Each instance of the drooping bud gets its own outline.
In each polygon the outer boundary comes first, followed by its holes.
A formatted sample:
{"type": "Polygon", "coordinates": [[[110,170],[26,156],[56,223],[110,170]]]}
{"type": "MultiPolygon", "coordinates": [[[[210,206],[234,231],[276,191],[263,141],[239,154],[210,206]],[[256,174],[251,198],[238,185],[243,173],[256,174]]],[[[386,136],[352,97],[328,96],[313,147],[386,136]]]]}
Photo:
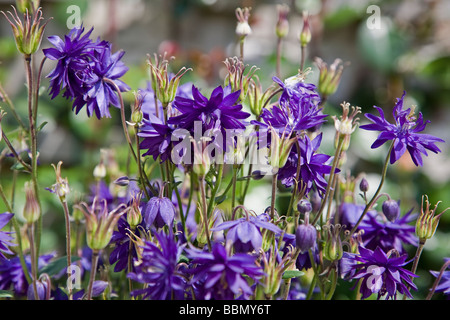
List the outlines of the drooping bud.
{"type": "Polygon", "coordinates": [[[396,201],[392,199],[391,199],[384,201],[382,205],[382,211],[384,215],[389,221],[393,222],[398,218],[400,214],[400,210],[399,201],[396,201]]]}
{"type": "Polygon", "coordinates": [[[365,193],[366,192],[369,190],[369,184],[366,178],[362,178],[360,182],[359,187],[360,191],[365,193]]]}
{"type": "MultiPolygon", "coordinates": [[[[300,253],[304,253],[314,248],[316,243],[317,235],[317,231],[315,227],[309,223],[309,214],[310,208],[305,214],[305,222],[298,226],[295,234],[296,238],[296,246],[300,251],[300,253]]],[[[309,207],[311,206],[308,201],[309,207]]]]}
{"type": "Polygon", "coordinates": [[[300,200],[297,205],[297,210],[302,214],[309,214],[312,210],[312,206],[310,202],[306,200],[300,200]]]}
{"type": "Polygon", "coordinates": [[[86,222],[86,235],[87,245],[93,250],[100,250],[105,248],[109,244],[115,227],[119,218],[129,210],[124,204],[120,204],[118,207],[111,211],[109,210],[105,199],[102,204],[98,204],[98,199],[94,197],[94,200],[91,207],[90,207],[84,202],[77,206],[85,216],[86,222]]]}
{"type": "Polygon", "coordinates": [[[50,300],[51,294],[51,284],[50,277],[46,274],[42,274],[39,278],[39,279],[34,281],[33,283],[28,286],[27,293],[27,298],[28,300],[50,300]],[[36,287],[37,295],[38,295],[37,299],[36,299],[35,292],[35,285],[36,287]]]}
{"type": "Polygon", "coordinates": [[[2,11],[1,11],[11,26],[16,44],[17,48],[20,52],[26,56],[30,56],[37,51],[41,43],[45,27],[49,20],[42,25],[40,24],[43,19],[41,7],[31,13],[27,10],[25,10],[23,22],[19,17],[16,9],[13,5],[14,14],[9,11],[7,12],[11,16],[9,17],[2,11]]]}
{"type": "Polygon", "coordinates": [[[131,115],[131,125],[136,126],[141,122],[143,118],[142,105],[144,100],[142,99],[144,98],[139,92],[135,92],[135,100],[134,107],[133,111],[131,115]]]}
{"type": "Polygon", "coordinates": [[[289,31],[289,27],[288,16],[290,10],[288,5],[284,4],[280,5],[277,5],[278,16],[278,20],[276,26],[276,34],[278,38],[285,38],[287,35],[289,31]]]}
{"type": "Polygon", "coordinates": [[[41,212],[39,204],[37,200],[34,188],[32,184],[32,183],[27,181],[26,183],[25,181],[25,196],[26,194],[25,204],[23,210],[23,216],[25,220],[28,224],[32,224],[38,220],[41,214],[41,212]]]}
{"type": "Polygon", "coordinates": [[[424,205],[424,197],[423,195],[422,200],[421,212],[416,222],[416,226],[415,230],[420,242],[424,243],[428,239],[432,238],[435,233],[441,217],[444,212],[447,211],[450,207],[446,209],[439,214],[435,215],[438,204],[439,205],[440,201],[436,203],[435,207],[432,209],[430,209],[430,204],[428,200],[428,196],[425,196],[425,208],[424,205]]]}
{"type": "Polygon", "coordinates": [[[325,99],[331,95],[336,92],[337,89],[340,82],[344,67],[341,59],[336,59],[330,67],[320,58],[316,57],[314,62],[319,69],[319,77],[318,90],[322,97],[322,99],[325,99]]]}
{"type": "Polygon", "coordinates": [[[302,15],[303,17],[303,27],[299,37],[300,43],[302,47],[306,47],[311,40],[312,36],[310,27],[309,22],[309,16],[307,11],[303,11],[302,15]]]}

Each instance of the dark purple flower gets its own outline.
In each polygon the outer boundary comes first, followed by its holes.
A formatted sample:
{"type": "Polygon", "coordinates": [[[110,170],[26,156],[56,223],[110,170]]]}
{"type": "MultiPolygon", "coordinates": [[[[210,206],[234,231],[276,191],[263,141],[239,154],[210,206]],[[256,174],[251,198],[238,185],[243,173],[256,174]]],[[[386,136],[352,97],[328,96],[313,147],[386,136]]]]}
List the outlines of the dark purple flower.
{"type": "Polygon", "coordinates": [[[224,134],[226,129],[245,129],[244,119],[248,118],[250,114],[246,112],[242,111],[242,105],[237,103],[240,95],[240,91],[232,92],[229,86],[224,88],[221,86],[216,87],[212,92],[209,99],[200,93],[198,88],[192,85],[192,99],[178,95],[174,100],[173,105],[181,114],[170,118],[168,121],[171,124],[175,124],[179,127],[188,130],[194,130],[194,122],[201,121],[203,131],[211,129],[222,129],[224,134]]]}
{"type": "MultiPolygon", "coordinates": [[[[114,231],[110,242],[114,248],[111,252],[109,258],[109,262],[112,266],[114,263],[114,272],[119,272],[127,267],[129,257],[136,258],[137,256],[136,246],[132,243],[131,237],[134,237],[131,233],[131,228],[129,224],[125,215],[118,220],[117,226],[117,230],[114,231]]],[[[141,231],[145,230],[145,222],[144,220],[135,228],[134,232],[137,237],[141,236],[141,231]]]]}
{"type": "Polygon", "coordinates": [[[401,98],[398,99],[393,111],[393,116],[395,120],[395,124],[389,123],[385,118],[383,110],[380,107],[373,106],[379,111],[380,117],[369,114],[364,115],[373,123],[360,126],[363,129],[381,132],[371,147],[375,148],[379,147],[388,141],[393,140],[394,144],[391,154],[390,159],[391,164],[395,163],[407,150],[416,166],[423,166],[422,155],[428,156],[426,149],[438,154],[441,150],[434,144],[437,142],[445,142],[445,141],[432,135],[418,133],[423,131],[429,121],[424,122],[422,114],[420,111],[417,119],[414,114],[414,110],[410,108],[403,110],[403,102],[406,92],[404,92],[401,98]]]}
{"type": "Polygon", "coordinates": [[[171,226],[173,225],[174,218],[176,214],[175,207],[173,203],[169,198],[165,197],[160,197],[156,196],[151,198],[145,205],[143,211],[143,217],[146,222],[146,227],[149,228],[153,225],[157,228],[161,228],[166,225],[171,226]]]}
{"type": "Polygon", "coordinates": [[[211,252],[201,251],[197,249],[186,249],[188,257],[192,259],[191,263],[196,266],[186,271],[194,275],[191,281],[194,285],[201,287],[205,300],[232,300],[239,296],[245,299],[252,295],[253,291],[248,282],[248,279],[257,280],[264,275],[262,268],[255,264],[256,257],[245,253],[237,253],[233,255],[229,255],[223,245],[217,242],[213,244],[211,252]]]}
{"type": "Polygon", "coordinates": [[[131,295],[135,296],[143,294],[143,299],[168,300],[173,299],[178,300],[183,299],[187,283],[185,279],[178,270],[178,262],[184,246],[178,246],[173,234],[155,233],[156,242],[145,241],[142,247],[142,251],[140,259],[134,261],[139,261],[135,267],[135,271],[128,274],[128,278],[140,283],[146,284],[146,288],[134,290],[131,295]]]}
{"type": "Polygon", "coordinates": [[[301,224],[297,227],[295,235],[296,235],[296,246],[300,251],[302,253],[306,252],[309,250],[314,248],[316,243],[317,236],[317,232],[316,228],[312,225],[308,223],[304,224],[301,224]]]}
{"type": "Polygon", "coordinates": [[[9,246],[13,246],[17,245],[12,242],[13,238],[13,237],[10,236],[11,232],[3,231],[1,231],[9,222],[12,218],[15,215],[11,213],[4,213],[0,214],[0,260],[2,259],[6,259],[5,255],[3,254],[12,255],[13,253],[9,248],[9,246]]]}
{"type": "Polygon", "coordinates": [[[321,103],[320,95],[317,93],[315,85],[310,83],[304,83],[300,77],[296,76],[288,78],[283,82],[278,77],[273,77],[272,80],[278,84],[283,90],[283,91],[279,99],[281,103],[285,103],[287,101],[291,101],[296,104],[305,105],[312,108],[317,106],[321,103]]]}
{"type": "Polygon", "coordinates": [[[224,222],[210,230],[213,231],[219,231],[228,229],[226,236],[226,240],[231,242],[237,252],[249,252],[260,249],[262,245],[262,236],[261,229],[265,229],[273,232],[276,234],[281,234],[281,229],[272,223],[263,221],[262,219],[250,215],[247,217],[224,222]]]}
{"type": "Polygon", "coordinates": [[[368,249],[374,250],[377,246],[386,251],[393,249],[397,250],[401,254],[406,253],[405,245],[409,245],[418,246],[418,239],[415,233],[415,224],[411,225],[411,223],[415,222],[417,218],[417,214],[412,214],[412,209],[404,215],[393,221],[385,220],[378,214],[367,214],[359,226],[359,229],[364,231],[362,235],[363,246],[368,249]]]}
{"type": "Polygon", "coordinates": [[[147,149],[143,156],[149,155],[153,156],[155,161],[159,156],[162,163],[171,157],[172,147],[173,147],[172,136],[174,129],[172,125],[168,125],[154,115],[148,115],[149,120],[144,118],[142,124],[143,124],[139,131],[138,135],[143,138],[140,144],[140,149],[147,149]]]}
{"type": "Polygon", "coordinates": [[[83,85],[83,77],[84,73],[89,66],[89,63],[93,50],[97,46],[89,38],[93,30],[93,27],[83,35],[85,28],[73,28],[68,35],[64,35],[64,40],[57,36],[51,36],[47,38],[54,47],[54,48],[43,49],[44,54],[48,59],[57,61],[56,66],[47,77],[50,78],[50,92],[52,99],[59,95],[61,89],[66,89],[67,95],[73,97],[79,94],[80,90],[83,85]]]}
{"type": "Polygon", "coordinates": [[[409,287],[417,290],[416,286],[410,278],[418,276],[403,267],[411,261],[406,261],[407,255],[395,257],[389,257],[379,246],[373,251],[360,246],[359,249],[359,254],[349,254],[349,261],[347,272],[350,275],[352,270],[354,273],[351,278],[356,280],[363,279],[360,288],[361,295],[363,300],[376,293],[378,299],[386,295],[386,299],[396,299],[397,292],[412,298],[409,287]]]}
{"type": "Polygon", "coordinates": [[[126,91],[130,88],[120,79],[128,70],[121,60],[125,52],[121,51],[111,54],[111,44],[106,41],[99,41],[94,42],[89,38],[93,29],[84,34],[84,28],[74,28],[62,39],[57,36],[48,37],[54,48],[43,49],[43,52],[48,59],[57,61],[56,66],[48,76],[50,80],[50,93],[53,99],[64,89],[63,97],[73,100],[73,110],[77,113],[85,106],[89,117],[95,114],[98,119],[105,117],[111,117],[109,110],[110,105],[120,108],[119,99],[117,95],[117,88],[121,91],[126,91]]]}
{"type": "MultiPolygon", "coordinates": [[[[0,290],[8,290],[12,287],[15,293],[19,296],[24,296],[27,294],[28,286],[27,280],[23,271],[19,257],[15,256],[9,260],[4,260],[0,259],[0,290]]],[[[38,262],[38,268],[39,270],[45,266],[49,263],[51,259],[55,257],[55,254],[47,254],[39,257],[38,262]]],[[[25,260],[29,273],[31,270],[31,259],[29,255],[25,256],[25,260]]]]}
{"type": "MultiPolygon", "coordinates": [[[[307,135],[302,139],[299,139],[300,153],[301,157],[300,162],[301,165],[300,170],[300,182],[305,189],[305,193],[308,194],[312,189],[318,192],[319,196],[322,196],[326,190],[327,182],[324,177],[324,175],[329,174],[332,168],[329,164],[333,157],[323,154],[317,153],[321,143],[322,137],[322,132],[311,141],[307,135]]],[[[294,184],[296,176],[298,163],[298,155],[297,148],[292,148],[289,155],[285,166],[279,169],[278,178],[285,187],[290,187],[294,184]]],[[[335,172],[339,172],[338,168],[335,172]]]]}

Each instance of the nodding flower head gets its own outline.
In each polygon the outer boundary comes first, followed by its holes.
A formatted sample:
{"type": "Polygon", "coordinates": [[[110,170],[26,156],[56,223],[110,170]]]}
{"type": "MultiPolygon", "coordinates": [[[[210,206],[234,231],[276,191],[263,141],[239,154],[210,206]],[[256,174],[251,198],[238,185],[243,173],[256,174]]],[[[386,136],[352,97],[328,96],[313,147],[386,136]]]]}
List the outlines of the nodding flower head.
{"type": "Polygon", "coordinates": [[[352,106],[352,111],[350,114],[350,103],[344,101],[341,105],[343,112],[342,116],[339,119],[335,116],[331,117],[334,119],[336,132],[335,137],[335,146],[337,147],[338,143],[342,140],[342,150],[345,151],[349,148],[350,142],[350,138],[351,134],[355,131],[358,126],[359,119],[355,116],[360,113],[360,107],[356,107],[352,106]]]}
{"type": "Polygon", "coordinates": [[[94,198],[92,205],[90,207],[84,202],[76,206],[81,210],[85,217],[86,221],[86,233],[87,245],[93,250],[100,250],[105,248],[109,244],[115,227],[119,218],[130,209],[123,204],[120,205],[110,212],[105,199],[103,205],[100,205],[98,199],[94,198]]]}

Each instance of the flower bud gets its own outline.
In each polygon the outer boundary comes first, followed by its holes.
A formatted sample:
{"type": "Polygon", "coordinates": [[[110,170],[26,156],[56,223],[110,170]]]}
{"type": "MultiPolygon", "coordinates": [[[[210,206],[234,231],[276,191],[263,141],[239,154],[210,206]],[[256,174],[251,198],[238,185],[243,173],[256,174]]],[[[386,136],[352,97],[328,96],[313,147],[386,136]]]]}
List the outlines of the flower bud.
{"type": "Polygon", "coordinates": [[[95,179],[100,180],[106,177],[106,167],[103,162],[101,162],[95,166],[93,171],[93,175],[95,179]]]}
{"type": "Polygon", "coordinates": [[[245,38],[246,36],[251,34],[252,32],[249,22],[250,12],[251,8],[247,8],[241,9],[243,8],[237,8],[236,11],[236,15],[238,22],[237,21],[236,31],[235,29],[236,34],[241,40],[245,38]]]}
{"type": "Polygon", "coordinates": [[[427,195],[426,198],[426,207],[423,206],[423,201],[424,197],[422,197],[422,204],[421,213],[418,218],[416,222],[416,226],[415,230],[420,242],[424,243],[428,239],[432,238],[435,233],[441,217],[443,213],[449,209],[449,208],[446,209],[439,214],[435,216],[435,212],[440,201],[436,203],[435,207],[431,210],[427,195]]]}
{"type": "Polygon", "coordinates": [[[365,192],[367,192],[369,189],[369,184],[367,180],[368,179],[363,178],[362,179],[359,186],[360,190],[360,191],[365,192]]]}
{"type": "Polygon", "coordinates": [[[343,112],[342,116],[339,119],[335,116],[331,117],[334,119],[336,132],[335,137],[335,147],[337,147],[340,141],[342,143],[341,150],[343,151],[347,151],[349,147],[351,134],[353,133],[358,125],[359,118],[354,118],[360,111],[359,107],[352,107],[352,111],[350,114],[350,104],[345,102],[344,101],[341,105],[343,112]]]}
{"type": "Polygon", "coordinates": [[[382,211],[385,216],[389,221],[393,222],[399,217],[400,213],[400,209],[399,202],[391,199],[384,201],[382,205],[382,211]]]}
{"type": "Polygon", "coordinates": [[[62,161],[59,161],[56,167],[53,163],[52,165],[55,171],[56,177],[56,182],[52,187],[52,191],[57,195],[58,195],[61,200],[65,200],[66,195],[68,194],[70,189],[69,186],[67,178],[62,179],[61,174],[61,169],[62,161]]]}
{"type": "Polygon", "coordinates": [[[206,140],[209,138],[202,138],[202,141],[192,141],[193,147],[193,164],[192,168],[194,172],[200,177],[204,177],[209,172],[211,165],[211,160],[206,147],[206,140]]]}
{"type": "Polygon", "coordinates": [[[142,217],[140,205],[140,199],[141,199],[140,195],[134,198],[133,198],[130,209],[127,213],[127,221],[130,226],[130,227],[133,231],[142,221],[142,217]]]}
{"type": "Polygon", "coordinates": [[[295,234],[296,238],[296,246],[300,251],[302,253],[314,248],[315,244],[316,244],[317,234],[316,228],[312,225],[308,223],[306,224],[302,224],[298,226],[295,234]]]}
{"type": "Polygon", "coordinates": [[[44,274],[40,276],[38,280],[34,281],[36,285],[32,283],[28,286],[27,293],[27,298],[28,300],[50,300],[51,292],[51,282],[49,276],[46,274],[44,274]],[[35,292],[35,286],[36,286],[37,295],[38,295],[37,299],[36,299],[35,292]]]}
{"type": "Polygon", "coordinates": [[[271,137],[271,141],[269,153],[269,164],[274,168],[275,172],[284,167],[286,163],[292,148],[294,144],[297,140],[297,137],[290,138],[284,130],[280,138],[275,128],[270,127],[271,137]]]}
{"type": "Polygon", "coordinates": [[[289,8],[286,4],[282,4],[277,6],[278,14],[278,20],[276,26],[276,34],[278,38],[284,38],[287,36],[289,29],[289,23],[287,17],[288,19],[289,8]]]}
{"type": "Polygon", "coordinates": [[[312,206],[310,202],[306,200],[300,200],[297,205],[297,210],[302,214],[309,214],[312,210],[312,206]]]}
{"type": "Polygon", "coordinates": [[[342,64],[342,60],[336,58],[334,62],[330,67],[321,59],[317,57],[315,60],[315,63],[319,69],[319,77],[318,90],[324,99],[325,98],[335,93],[337,89],[341,79],[342,73],[344,68],[342,64]]]}
{"type": "Polygon", "coordinates": [[[305,10],[303,13],[303,27],[299,37],[300,43],[302,47],[306,47],[311,40],[312,37],[310,28],[309,23],[309,17],[307,12],[305,10]]]}
{"type": "Polygon", "coordinates": [[[38,220],[40,216],[41,213],[40,206],[37,200],[33,186],[31,182],[26,182],[25,185],[25,191],[26,197],[25,204],[23,210],[23,216],[26,221],[28,224],[32,224],[38,220]]]}

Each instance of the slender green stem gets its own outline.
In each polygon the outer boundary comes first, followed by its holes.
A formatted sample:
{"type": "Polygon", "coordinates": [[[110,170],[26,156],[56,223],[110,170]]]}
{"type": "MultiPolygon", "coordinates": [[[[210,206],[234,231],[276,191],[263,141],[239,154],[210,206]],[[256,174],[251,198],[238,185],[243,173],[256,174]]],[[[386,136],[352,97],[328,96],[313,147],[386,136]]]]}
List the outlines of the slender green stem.
{"type": "MultiPolygon", "coordinates": [[[[138,168],[139,177],[141,184],[141,186],[143,190],[146,197],[146,199],[150,199],[145,182],[142,166],[141,160],[140,149],[140,145],[139,138],[138,134],[135,134],[136,146],[136,151],[137,155],[136,159],[138,168]]],[[[136,124],[135,128],[138,129],[138,127],[136,124]]]]}
{"type": "Polygon", "coordinates": [[[329,178],[329,182],[327,185],[326,191],[319,210],[312,223],[314,225],[322,215],[322,213],[327,202],[329,197],[333,179],[341,154],[343,142],[343,139],[339,139],[338,145],[336,148],[335,153],[329,178]]]}
{"type": "Polygon", "coordinates": [[[216,196],[222,182],[223,175],[223,171],[224,165],[223,163],[219,164],[218,163],[218,168],[216,181],[213,189],[212,190],[210,200],[208,206],[207,216],[210,217],[212,213],[214,206],[216,196]]]}
{"type": "MultiPolygon", "coordinates": [[[[71,265],[71,233],[70,220],[70,216],[68,207],[67,202],[65,199],[60,198],[64,211],[65,216],[66,234],[66,244],[67,266],[67,272],[69,279],[71,275],[71,273],[69,268],[71,265]]],[[[68,288],[69,292],[69,300],[72,300],[72,288],[71,283],[68,288]]]]}
{"type": "Polygon", "coordinates": [[[2,130],[2,135],[3,139],[11,152],[16,159],[27,171],[31,173],[32,169],[30,165],[24,162],[24,161],[21,157],[16,151],[15,149],[10,142],[8,138],[2,130]]]}
{"type": "MultiPolygon", "coordinates": [[[[414,258],[413,266],[412,267],[411,272],[415,274],[417,270],[418,263],[424,247],[425,245],[426,240],[420,240],[414,258]]],[[[408,295],[404,295],[402,300],[406,300],[407,296],[408,295]]],[[[411,281],[413,281],[412,277],[411,276],[411,281]]],[[[408,286],[407,286],[408,288],[410,287],[408,286]]]]}
{"type": "Polygon", "coordinates": [[[276,60],[276,74],[278,78],[281,78],[281,50],[282,38],[278,37],[277,40],[276,53],[277,51],[276,60]]]}
{"type": "Polygon", "coordinates": [[[29,236],[30,242],[30,248],[31,264],[32,280],[35,298],[35,300],[39,300],[39,297],[37,289],[37,283],[36,283],[38,279],[37,270],[37,263],[34,262],[37,260],[37,254],[35,244],[35,223],[31,223],[33,224],[28,225],[29,236]]]}
{"type": "Polygon", "coordinates": [[[301,54],[300,69],[301,73],[303,71],[306,57],[306,46],[302,45],[301,48],[301,54]]]}
{"type": "Polygon", "coordinates": [[[335,269],[333,269],[332,274],[332,282],[331,287],[326,297],[326,300],[331,300],[335,292],[335,288],[336,290],[338,276],[337,275],[337,270],[335,269]]]}
{"type": "MultiPolygon", "coordinates": [[[[35,195],[40,211],[41,211],[41,204],[39,194],[37,160],[37,141],[35,123],[36,117],[33,112],[33,87],[34,89],[32,66],[32,55],[25,55],[25,61],[27,77],[28,91],[28,114],[30,129],[31,157],[32,164],[31,177],[35,195]]],[[[40,246],[40,241],[42,229],[42,214],[40,214],[37,224],[37,231],[35,232],[33,223],[32,232],[33,238],[30,238],[30,242],[33,246],[32,265],[32,270],[35,269],[34,276],[37,276],[38,261],[37,257],[39,256],[40,246]]],[[[36,277],[33,281],[37,281],[36,277]]]]}
{"type": "Polygon", "coordinates": [[[209,228],[208,224],[207,209],[207,205],[205,187],[205,180],[204,176],[200,176],[200,185],[201,195],[202,207],[201,211],[203,215],[204,228],[205,234],[206,237],[209,250],[211,250],[211,246],[209,228]]]}
{"type": "Polygon", "coordinates": [[[231,212],[233,211],[235,207],[236,193],[237,177],[238,167],[234,166],[233,165],[233,169],[232,186],[232,195],[231,208],[231,212]]]}
{"type": "Polygon", "coordinates": [[[137,162],[137,156],[134,150],[132,141],[131,140],[128,129],[126,121],[125,112],[124,102],[123,99],[120,89],[116,83],[112,80],[107,78],[103,78],[104,81],[112,85],[116,91],[118,95],[120,104],[121,118],[122,127],[124,132],[125,137],[129,146],[130,151],[135,161],[137,162]]]}
{"type": "Polygon", "coordinates": [[[278,173],[274,173],[272,177],[272,185],[271,204],[271,217],[272,221],[275,221],[275,205],[276,201],[277,183],[278,173]]]}
{"type": "Polygon", "coordinates": [[[16,120],[22,128],[23,129],[27,132],[28,132],[28,129],[23,122],[17,113],[15,109],[15,107],[13,103],[10,99],[3,87],[2,87],[0,83],[0,95],[4,100],[9,107],[9,108],[13,115],[16,120]]]}
{"type": "Polygon", "coordinates": [[[390,157],[394,144],[395,140],[394,140],[391,145],[386,158],[385,161],[383,169],[380,183],[375,193],[369,202],[365,207],[359,219],[351,231],[348,236],[348,238],[352,236],[354,232],[355,232],[367,213],[371,208],[377,199],[378,195],[379,194],[381,190],[385,180],[390,157]]]}
{"type": "Polygon", "coordinates": [[[290,201],[286,216],[288,216],[289,217],[293,208],[294,202],[296,198],[298,190],[299,190],[300,177],[301,167],[301,159],[300,152],[301,152],[299,143],[297,138],[296,143],[296,148],[298,156],[297,166],[296,173],[293,190],[290,201]]]}
{"type": "Polygon", "coordinates": [[[87,300],[92,300],[93,283],[95,279],[96,272],[99,258],[99,250],[93,250],[92,252],[92,256],[91,269],[89,282],[87,294],[87,300]]]}

